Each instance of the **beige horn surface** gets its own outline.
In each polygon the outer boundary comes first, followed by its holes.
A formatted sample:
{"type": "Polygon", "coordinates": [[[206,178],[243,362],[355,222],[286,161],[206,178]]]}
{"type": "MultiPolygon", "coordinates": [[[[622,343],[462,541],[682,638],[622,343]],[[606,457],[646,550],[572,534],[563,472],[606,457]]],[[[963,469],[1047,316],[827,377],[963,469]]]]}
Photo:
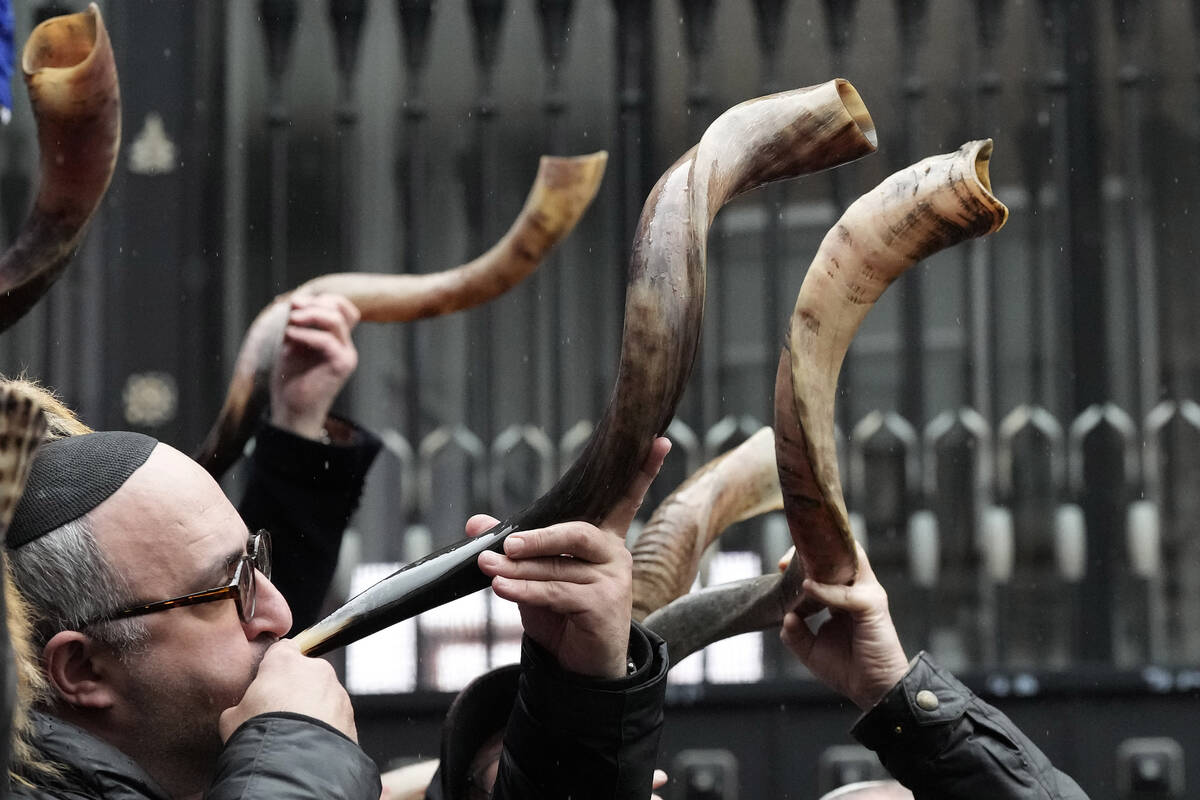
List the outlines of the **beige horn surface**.
{"type": "Polygon", "coordinates": [[[120,144],[120,94],[112,48],[98,7],[93,2],[84,12],[47,19],[32,31],[23,51],[21,65],[37,127],[40,177],[33,207],[12,244],[0,258],[0,330],[5,330],[22,317],[62,274],[111,181],[120,144]]]}
{"type": "Polygon", "coordinates": [[[992,193],[988,169],[992,146],[990,139],[965,143],[957,152],[927,158],[896,173],[854,202],[827,234],[811,264],[798,295],[778,369],[775,396],[776,453],[786,513],[792,537],[806,574],[824,583],[847,583],[855,577],[856,555],[838,471],[834,426],[834,404],[838,376],[849,344],[865,316],[889,284],[924,257],[955,244],[999,230],[1007,218],[1007,210],[992,193]]]}
{"type": "Polygon", "coordinates": [[[648,615],[642,622],[645,626],[659,635],[666,643],[672,667],[688,656],[715,642],[741,634],[779,626],[787,612],[797,605],[802,595],[803,568],[799,559],[793,559],[783,572],[720,584],[682,595],[648,615]]]}
{"type": "Polygon", "coordinates": [[[522,209],[504,236],[488,251],[464,265],[438,272],[414,274],[370,273],[333,273],[316,278],[277,298],[257,315],[244,337],[224,403],[207,436],[192,457],[217,478],[239,457],[268,401],[268,380],[282,340],[292,294],[336,293],[344,295],[360,310],[362,320],[373,322],[404,322],[447,314],[477,306],[498,297],[533,273],[549,251],[573,229],[598,192],[608,157],[603,151],[576,157],[542,156],[537,174],[522,209]]]}
{"type": "Polygon", "coordinates": [[[774,435],[771,428],[765,426],[740,445],[710,461],[690,476],[657,507],[633,546],[633,617],[638,621],[690,591],[698,572],[701,558],[707,548],[732,524],[783,507],[775,461],[774,435]]]}
{"type": "Polygon", "coordinates": [[[874,128],[858,94],[848,82],[840,80],[747,101],[723,113],[706,131],[699,144],[667,170],[650,193],[639,220],[628,272],[624,324],[616,383],[605,412],[578,459],[548,493],[527,508],[477,538],[460,542],[407,566],[378,583],[296,638],[305,652],[317,654],[345,644],[453,598],[489,584],[474,562],[483,549],[499,549],[509,533],[574,519],[598,522],[615,506],[634,479],[656,436],[667,429],[689,375],[699,341],[704,298],[707,234],[714,215],[732,197],[769,182],[794,177],[845,162],[874,151],[874,128]]]}

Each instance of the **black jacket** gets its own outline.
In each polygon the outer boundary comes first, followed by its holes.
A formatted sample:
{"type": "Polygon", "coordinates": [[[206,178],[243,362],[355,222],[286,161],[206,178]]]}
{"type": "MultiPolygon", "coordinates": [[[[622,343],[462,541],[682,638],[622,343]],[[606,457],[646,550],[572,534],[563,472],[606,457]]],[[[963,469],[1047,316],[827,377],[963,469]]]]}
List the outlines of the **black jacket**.
{"type": "Polygon", "coordinates": [[[979,698],[922,652],[914,659],[906,676],[856,723],[851,733],[865,746],[875,751],[890,773],[913,792],[917,800],[1009,800],[1087,800],[1087,796],[1073,779],[1053,767],[1045,755],[1026,737],[1008,717],[979,698]]]}
{"type": "MultiPolygon", "coordinates": [[[[504,744],[493,799],[500,800],[621,800],[649,797],[661,733],[668,664],[666,646],[658,636],[635,623],[631,628],[629,653],[634,672],[620,680],[588,679],[563,671],[551,655],[526,637],[522,649],[522,668],[517,695],[505,729],[504,744]]],[[[438,772],[426,794],[426,800],[457,800],[462,781],[438,772]]],[[[443,767],[447,748],[443,742],[443,767]]]]}
{"type": "Polygon", "coordinates": [[[254,451],[249,460],[247,483],[239,511],[251,531],[264,528],[271,532],[273,543],[273,582],[287,600],[293,615],[293,631],[304,630],[319,619],[321,607],[335,570],[346,524],[358,505],[366,474],[381,447],[381,441],[366,430],[355,427],[349,444],[322,444],[264,424],[256,434],[254,451]]]}
{"type": "MultiPolygon", "coordinates": [[[[298,714],[276,713],[252,717],[232,734],[218,760],[214,778],[205,796],[210,800],[250,800],[274,798],[344,798],[348,800],[378,800],[382,790],[377,767],[355,743],[322,722],[298,714]]],[[[62,767],[61,779],[36,778],[33,787],[14,783],[11,796],[31,800],[168,800],[168,796],[135,762],[120,751],[75,726],[47,714],[34,713],[40,756],[62,767]]]]}
{"type": "MultiPolygon", "coordinates": [[[[356,508],[367,470],[381,447],[378,438],[357,428],[349,445],[324,445],[266,425],[257,433],[244,498],[239,510],[250,529],[267,528],[274,535],[273,580],[292,608],[296,630],[315,622],[331,580],[347,520],[356,508]]],[[[234,733],[220,757],[208,798],[338,797],[379,799],[381,787],[376,766],[357,745],[317,719],[278,712],[252,718],[234,733]]],[[[36,746],[44,757],[68,767],[64,780],[13,791],[17,798],[167,798],[139,766],[115,748],[52,716],[37,714],[36,746]]]]}

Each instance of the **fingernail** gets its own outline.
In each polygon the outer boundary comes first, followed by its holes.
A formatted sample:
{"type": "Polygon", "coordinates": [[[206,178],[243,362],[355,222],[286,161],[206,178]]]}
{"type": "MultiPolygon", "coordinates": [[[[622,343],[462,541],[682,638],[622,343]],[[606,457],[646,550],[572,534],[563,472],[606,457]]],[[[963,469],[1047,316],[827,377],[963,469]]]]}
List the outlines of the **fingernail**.
{"type": "Polygon", "coordinates": [[[506,553],[511,556],[519,555],[525,548],[526,544],[524,539],[515,535],[510,535],[505,541],[504,548],[506,553]]]}
{"type": "Polygon", "coordinates": [[[499,565],[500,555],[492,551],[488,550],[483,552],[479,555],[479,564],[485,566],[494,566],[499,565]]]}

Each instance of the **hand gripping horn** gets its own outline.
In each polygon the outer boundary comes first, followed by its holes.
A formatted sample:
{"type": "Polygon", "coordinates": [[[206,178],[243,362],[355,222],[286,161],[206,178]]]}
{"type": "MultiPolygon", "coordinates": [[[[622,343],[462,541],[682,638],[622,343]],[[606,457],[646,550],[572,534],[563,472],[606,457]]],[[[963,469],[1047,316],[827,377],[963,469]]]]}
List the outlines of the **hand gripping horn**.
{"type": "Polygon", "coordinates": [[[770,427],[763,427],[739,446],[713,459],[690,476],[656,508],[632,548],[633,568],[633,618],[642,622],[648,615],[689,592],[698,573],[701,557],[710,544],[731,524],[783,508],[775,457],[774,433],[770,427]]]}
{"type": "Polygon", "coordinates": [[[362,320],[376,322],[402,322],[447,314],[486,303],[510,289],[535,271],[549,250],[568,235],[593,200],[603,176],[608,154],[601,152],[575,157],[542,157],[537,175],[520,213],[502,239],[480,257],[458,267],[434,273],[412,274],[337,273],[320,276],[277,298],[256,317],[243,340],[227,395],[216,421],[192,457],[216,477],[220,477],[241,454],[268,401],[269,377],[278,355],[289,312],[289,299],[293,294],[330,292],[345,295],[360,311],[362,320]]]}
{"type": "Polygon", "coordinates": [[[955,153],[930,157],[894,174],[850,206],[823,241],[799,291],[778,368],[775,395],[776,453],[785,510],[796,551],[808,576],[823,583],[850,583],[855,576],[857,560],[838,471],[834,435],[834,402],[838,377],[848,346],[863,319],[888,285],[921,259],[960,242],[996,231],[1006,222],[1008,210],[991,192],[988,169],[992,140],[968,141],[955,153]]]}
{"type": "MultiPolygon", "coordinates": [[[[800,289],[777,372],[775,436],[778,471],[785,509],[797,554],[783,573],[726,584],[682,596],[645,618],[645,624],[664,638],[674,663],[712,642],[748,631],[778,625],[800,599],[800,586],[806,573],[823,582],[850,582],[854,577],[856,558],[837,469],[833,410],[838,373],[853,335],[884,289],[917,261],[956,243],[997,231],[1007,219],[1007,209],[992,195],[988,170],[992,144],[985,140],[969,142],[954,153],[930,157],[896,173],[851,205],[823,240],[800,289]]],[[[800,602],[801,613],[815,611],[800,602]]]]}
{"type": "Polygon", "coordinates": [[[487,586],[489,581],[476,567],[476,556],[485,549],[499,550],[508,533],[572,519],[598,522],[624,493],[648,451],[653,437],[667,428],[688,377],[698,343],[703,307],[707,232],[715,212],[731,198],[763,184],[820,170],[874,151],[874,128],[861,100],[850,83],[840,80],[752,100],[726,111],[706,131],[699,144],[667,170],[651,192],[641,213],[628,273],[624,327],[616,385],[604,415],[579,458],[549,492],[527,508],[477,538],[464,540],[407,566],[364,591],[322,621],[296,636],[302,650],[310,654],[324,653],[452,599],[487,586]]]}
{"type": "Polygon", "coordinates": [[[47,19],[33,30],[23,52],[21,64],[37,126],[40,178],[35,202],[16,239],[0,259],[0,330],[5,330],[22,317],[62,274],[112,178],[120,143],[120,100],[117,74],[111,45],[97,5],[93,3],[83,12],[47,19]]]}

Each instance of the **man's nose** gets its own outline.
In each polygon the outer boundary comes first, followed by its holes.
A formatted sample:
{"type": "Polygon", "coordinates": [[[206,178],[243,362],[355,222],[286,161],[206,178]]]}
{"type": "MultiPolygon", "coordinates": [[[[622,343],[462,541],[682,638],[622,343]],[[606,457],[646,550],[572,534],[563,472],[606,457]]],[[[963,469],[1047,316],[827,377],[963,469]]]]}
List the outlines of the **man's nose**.
{"type": "Polygon", "coordinates": [[[278,589],[260,572],[256,572],[256,588],[255,611],[251,620],[245,624],[248,638],[252,640],[264,633],[271,634],[276,638],[283,638],[292,628],[292,614],[286,601],[278,589]]]}

